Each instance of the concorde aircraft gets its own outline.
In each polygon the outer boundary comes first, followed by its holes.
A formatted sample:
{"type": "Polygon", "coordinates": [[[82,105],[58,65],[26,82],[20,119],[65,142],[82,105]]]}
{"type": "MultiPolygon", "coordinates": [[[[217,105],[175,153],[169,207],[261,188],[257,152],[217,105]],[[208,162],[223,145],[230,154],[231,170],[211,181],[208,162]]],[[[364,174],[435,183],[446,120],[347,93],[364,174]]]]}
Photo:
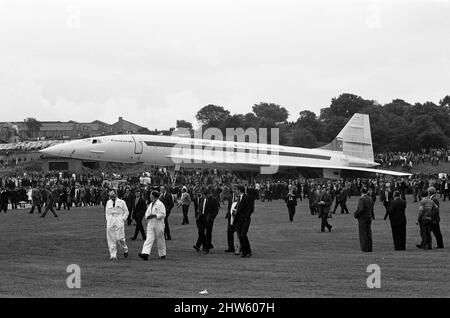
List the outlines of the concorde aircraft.
{"type": "Polygon", "coordinates": [[[176,171],[181,167],[208,168],[215,168],[236,171],[251,171],[263,174],[271,174],[285,171],[296,172],[305,177],[320,177],[338,179],[346,175],[377,174],[396,176],[410,176],[407,173],[376,169],[379,164],[374,162],[369,115],[356,113],[345,126],[331,143],[319,148],[312,149],[277,145],[264,143],[239,141],[228,141],[176,136],[136,135],[132,134],[104,136],[71,141],[41,150],[46,156],[72,158],[93,161],[100,161],[130,163],[142,163],[159,166],[174,167],[176,171]]]}

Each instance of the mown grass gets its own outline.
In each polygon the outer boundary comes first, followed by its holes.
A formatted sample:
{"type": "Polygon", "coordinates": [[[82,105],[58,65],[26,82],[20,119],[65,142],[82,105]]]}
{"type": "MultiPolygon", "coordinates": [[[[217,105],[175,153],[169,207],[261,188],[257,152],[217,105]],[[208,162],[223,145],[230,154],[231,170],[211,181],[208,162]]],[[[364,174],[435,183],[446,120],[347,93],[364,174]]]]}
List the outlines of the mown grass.
{"type": "MultiPolygon", "coordinates": [[[[378,201],[375,210],[377,218],[373,225],[374,252],[370,254],[360,252],[356,222],[352,215],[337,214],[329,221],[333,226],[332,232],[320,233],[320,219],[310,215],[305,200],[299,204],[294,222],[289,223],[286,206],[280,200],[269,203],[257,202],[249,233],[254,257],[246,259],[224,253],[226,246],[226,227],[225,212],[222,208],[214,225],[213,242],[215,247],[208,256],[193,250],[192,246],[196,239],[196,228],[191,207],[189,216],[191,225],[181,226],[181,210],[175,208],[170,219],[173,240],[167,242],[167,260],[159,261],[154,247],[150,261],[144,263],[137,255],[143,245],[139,238],[135,243],[129,240],[130,254],[128,259],[119,258],[118,262],[110,262],[107,250],[103,212],[100,207],[80,208],[59,212],[60,218],[54,218],[50,213],[44,220],[21,210],[0,214],[0,297],[7,297],[450,297],[450,249],[422,251],[414,247],[419,241],[418,227],[414,224],[417,207],[408,196],[407,252],[394,252],[389,223],[383,220],[384,209],[378,201]],[[69,289],[66,285],[66,267],[71,264],[78,264],[81,268],[81,289],[69,289]],[[366,269],[369,264],[378,264],[381,268],[381,289],[368,289],[366,285],[367,274],[366,269]],[[209,292],[206,296],[198,293],[205,289],[209,292]]],[[[445,245],[449,245],[449,202],[444,202],[441,209],[442,227],[445,245]]],[[[350,211],[355,211],[357,200],[353,197],[348,204],[350,211]]],[[[131,236],[134,226],[126,228],[127,238],[131,236]]]]}

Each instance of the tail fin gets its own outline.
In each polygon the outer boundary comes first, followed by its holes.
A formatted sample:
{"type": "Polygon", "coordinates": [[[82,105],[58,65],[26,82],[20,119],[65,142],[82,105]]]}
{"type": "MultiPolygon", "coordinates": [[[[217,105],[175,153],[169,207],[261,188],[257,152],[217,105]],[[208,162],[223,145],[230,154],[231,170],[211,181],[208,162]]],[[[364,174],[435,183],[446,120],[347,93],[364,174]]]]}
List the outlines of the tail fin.
{"type": "Polygon", "coordinates": [[[323,149],[342,152],[346,155],[355,157],[373,162],[374,159],[370,126],[369,115],[365,114],[355,113],[345,126],[331,143],[320,148],[323,149]]]}

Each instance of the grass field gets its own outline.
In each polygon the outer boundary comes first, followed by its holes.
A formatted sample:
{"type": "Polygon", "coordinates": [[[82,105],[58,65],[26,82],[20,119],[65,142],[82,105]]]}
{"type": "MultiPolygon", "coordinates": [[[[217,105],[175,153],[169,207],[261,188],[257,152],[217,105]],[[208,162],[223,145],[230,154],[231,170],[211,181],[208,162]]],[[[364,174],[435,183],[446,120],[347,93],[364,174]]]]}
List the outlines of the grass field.
{"type": "MultiPolygon", "coordinates": [[[[197,252],[191,247],[196,239],[196,227],[193,221],[192,206],[190,212],[190,225],[181,226],[181,209],[174,208],[170,219],[173,240],[167,242],[167,260],[159,260],[154,246],[150,261],[144,262],[137,255],[142,246],[142,241],[127,241],[130,248],[130,258],[111,262],[107,250],[103,212],[100,207],[76,208],[69,212],[59,211],[60,218],[55,218],[50,214],[44,219],[23,210],[13,211],[0,215],[0,297],[264,297],[450,297],[450,256],[449,241],[450,203],[441,203],[441,225],[446,249],[427,251],[418,250],[414,245],[419,242],[418,229],[414,222],[418,205],[408,196],[407,252],[394,252],[389,223],[383,220],[384,210],[380,202],[376,203],[376,219],[372,227],[374,242],[374,253],[360,253],[356,221],[351,215],[336,214],[329,222],[334,226],[331,233],[320,233],[320,219],[310,215],[305,200],[298,207],[294,222],[288,222],[287,208],[281,200],[268,203],[257,202],[249,233],[253,251],[253,258],[243,258],[225,253],[226,243],[226,227],[225,212],[222,208],[216,220],[213,235],[213,243],[215,247],[208,256],[197,252]],[[368,289],[366,285],[367,274],[366,269],[369,264],[378,264],[381,268],[381,289],[368,289]],[[66,269],[69,264],[78,264],[81,269],[81,289],[69,289],[66,285],[67,274],[66,269]],[[204,289],[208,290],[208,295],[198,294],[204,289]]],[[[352,198],[348,205],[351,212],[355,210],[357,198],[352,198]]],[[[126,228],[127,238],[131,236],[134,226],[126,228]]]]}

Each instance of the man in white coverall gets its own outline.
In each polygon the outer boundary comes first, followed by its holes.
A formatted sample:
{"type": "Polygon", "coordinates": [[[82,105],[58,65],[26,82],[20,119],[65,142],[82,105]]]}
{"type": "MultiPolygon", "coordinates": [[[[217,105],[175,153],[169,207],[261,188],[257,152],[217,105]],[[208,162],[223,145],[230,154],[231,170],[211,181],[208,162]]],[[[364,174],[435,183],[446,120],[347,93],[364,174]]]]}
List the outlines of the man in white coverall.
{"type": "Polygon", "coordinates": [[[151,202],[146,211],[145,217],[148,221],[147,228],[147,238],[143,245],[142,252],[137,255],[141,258],[147,261],[151,252],[152,246],[156,238],[158,250],[158,254],[161,259],[165,259],[166,255],[166,248],[164,234],[164,229],[165,225],[164,220],[166,214],[166,210],[164,204],[158,199],[160,195],[158,191],[152,191],[150,197],[151,202]]]}
{"type": "Polygon", "coordinates": [[[128,257],[128,248],[126,244],[125,238],[125,234],[124,223],[127,219],[129,212],[125,201],[118,199],[115,190],[111,190],[109,194],[110,199],[107,203],[105,208],[105,212],[107,225],[107,230],[106,230],[108,246],[110,253],[110,260],[117,260],[117,243],[123,248],[124,252],[124,258],[128,257]]]}

